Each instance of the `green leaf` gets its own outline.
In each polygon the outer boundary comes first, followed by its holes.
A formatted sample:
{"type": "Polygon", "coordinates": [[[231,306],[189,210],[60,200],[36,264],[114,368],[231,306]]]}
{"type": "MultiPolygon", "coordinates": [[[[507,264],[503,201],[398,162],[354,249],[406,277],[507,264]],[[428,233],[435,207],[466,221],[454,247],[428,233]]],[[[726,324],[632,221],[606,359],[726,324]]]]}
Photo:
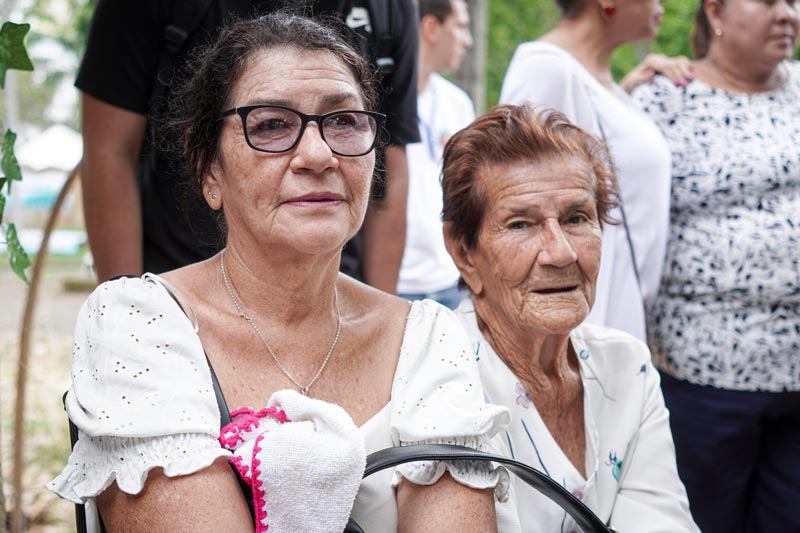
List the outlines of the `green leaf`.
{"type": "MultiPolygon", "coordinates": [[[[0,222],[2,222],[5,204],[6,203],[6,199],[4,195],[0,194],[0,222]]],[[[0,189],[2,188],[2,184],[0,184],[0,189]]]]}
{"type": "Polygon", "coordinates": [[[5,233],[6,243],[9,254],[9,262],[12,269],[26,284],[30,283],[25,274],[25,269],[31,265],[31,261],[19,242],[15,226],[12,223],[5,226],[5,233]]]}
{"type": "Polygon", "coordinates": [[[21,181],[22,177],[20,167],[16,158],[13,148],[16,138],[16,134],[8,129],[3,140],[1,151],[2,151],[2,158],[0,162],[0,168],[4,174],[4,178],[8,180],[8,192],[10,195],[12,181],[21,181]]]}
{"type": "Polygon", "coordinates": [[[0,88],[4,88],[6,70],[11,69],[29,71],[33,70],[33,65],[28,55],[23,42],[25,36],[30,28],[30,24],[17,24],[10,22],[5,22],[0,30],[0,88]]]}

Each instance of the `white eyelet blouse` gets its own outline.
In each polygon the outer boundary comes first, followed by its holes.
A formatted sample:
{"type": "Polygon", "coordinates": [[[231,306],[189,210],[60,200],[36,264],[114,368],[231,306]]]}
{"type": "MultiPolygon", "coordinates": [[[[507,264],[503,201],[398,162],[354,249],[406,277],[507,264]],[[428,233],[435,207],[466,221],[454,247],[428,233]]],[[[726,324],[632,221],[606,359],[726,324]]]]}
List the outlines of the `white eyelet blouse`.
{"type": "MultiPolygon", "coordinates": [[[[82,307],[77,322],[73,351],[72,384],[66,399],[67,414],[79,429],[79,438],[63,472],[47,485],[49,489],[72,502],[94,504],[93,499],[115,481],[121,490],[132,495],[141,491],[151,468],[162,467],[167,476],[187,475],[206,468],[218,457],[231,455],[219,443],[220,415],[212,386],[210,372],[199,337],[187,316],[160,284],[141,278],[124,278],[99,285],[82,307]]],[[[475,360],[465,334],[452,312],[435,302],[427,300],[411,304],[389,403],[360,428],[365,440],[367,453],[389,446],[419,443],[454,443],[491,451],[490,439],[509,424],[509,410],[485,403],[475,360]]],[[[482,464],[415,463],[377,474],[363,481],[352,515],[366,531],[391,531],[397,528],[397,512],[393,488],[403,477],[417,484],[433,484],[446,470],[459,482],[474,488],[494,487],[497,500],[506,500],[510,483],[506,470],[482,464]]]]}

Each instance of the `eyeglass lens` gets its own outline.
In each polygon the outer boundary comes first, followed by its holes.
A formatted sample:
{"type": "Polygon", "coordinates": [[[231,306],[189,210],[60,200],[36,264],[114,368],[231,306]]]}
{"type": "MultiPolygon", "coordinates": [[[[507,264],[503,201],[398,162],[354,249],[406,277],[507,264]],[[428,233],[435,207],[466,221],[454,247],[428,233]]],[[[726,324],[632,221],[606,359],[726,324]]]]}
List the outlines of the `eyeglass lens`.
{"type": "MultiPolygon", "coordinates": [[[[251,110],[247,116],[246,131],[249,141],[255,148],[272,152],[280,152],[290,149],[298,139],[301,132],[302,120],[300,116],[289,110],[278,108],[264,107],[251,110]]],[[[322,123],[322,135],[332,151],[344,155],[360,155],[370,150],[376,138],[377,126],[375,119],[368,114],[350,111],[338,113],[325,117],[322,123]]]]}

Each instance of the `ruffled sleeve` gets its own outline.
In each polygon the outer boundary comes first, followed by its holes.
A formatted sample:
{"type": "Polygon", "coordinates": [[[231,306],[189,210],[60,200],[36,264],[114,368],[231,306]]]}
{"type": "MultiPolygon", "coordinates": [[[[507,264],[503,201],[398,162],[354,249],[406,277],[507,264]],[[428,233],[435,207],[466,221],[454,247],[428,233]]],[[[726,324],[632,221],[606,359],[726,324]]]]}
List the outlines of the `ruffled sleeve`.
{"type": "MultiPolygon", "coordinates": [[[[486,403],[474,354],[463,329],[451,311],[433,301],[413,302],[410,312],[392,391],[391,410],[391,431],[394,445],[434,444],[457,444],[496,454],[491,438],[510,424],[510,414],[506,408],[486,403]]],[[[428,485],[435,483],[447,470],[456,481],[473,488],[483,489],[493,487],[498,501],[506,501],[509,487],[509,475],[505,469],[482,462],[419,462],[399,466],[395,471],[393,483],[398,484],[403,477],[416,484],[428,485]]]]}
{"type": "Polygon", "coordinates": [[[220,416],[213,390],[209,368],[199,339],[190,321],[167,292],[157,284],[137,278],[123,278],[100,285],[82,306],[77,322],[73,350],[72,385],[65,400],[68,416],[79,429],[79,439],[64,471],[47,486],[58,495],[77,503],[96,496],[115,481],[123,492],[134,494],[140,492],[149,470],[161,466],[167,476],[190,474],[208,466],[217,458],[230,454],[218,444],[220,416]]]}

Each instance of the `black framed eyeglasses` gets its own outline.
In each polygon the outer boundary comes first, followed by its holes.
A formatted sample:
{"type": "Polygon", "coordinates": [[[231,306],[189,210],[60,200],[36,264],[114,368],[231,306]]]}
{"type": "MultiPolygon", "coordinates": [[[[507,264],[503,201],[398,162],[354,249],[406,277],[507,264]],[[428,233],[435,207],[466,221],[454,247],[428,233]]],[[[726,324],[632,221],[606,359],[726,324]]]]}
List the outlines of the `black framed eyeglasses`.
{"type": "Polygon", "coordinates": [[[315,122],[318,126],[321,137],[328,145],[333,153],[341,156],[354,157],[367,154],[374,148],[380,128],[386,119],[385,115],[375,112],[356,110],[341,110],[321,115],[305,114],[284,106],[265,104],[236,107],[224,112],[218,117],[219,120],[237,113],[241,118],[245,138],[249,146],[258,151],[273,153],[279,153],[292,150],[297,144],[302,136],[308,123],[315,122]]]}

